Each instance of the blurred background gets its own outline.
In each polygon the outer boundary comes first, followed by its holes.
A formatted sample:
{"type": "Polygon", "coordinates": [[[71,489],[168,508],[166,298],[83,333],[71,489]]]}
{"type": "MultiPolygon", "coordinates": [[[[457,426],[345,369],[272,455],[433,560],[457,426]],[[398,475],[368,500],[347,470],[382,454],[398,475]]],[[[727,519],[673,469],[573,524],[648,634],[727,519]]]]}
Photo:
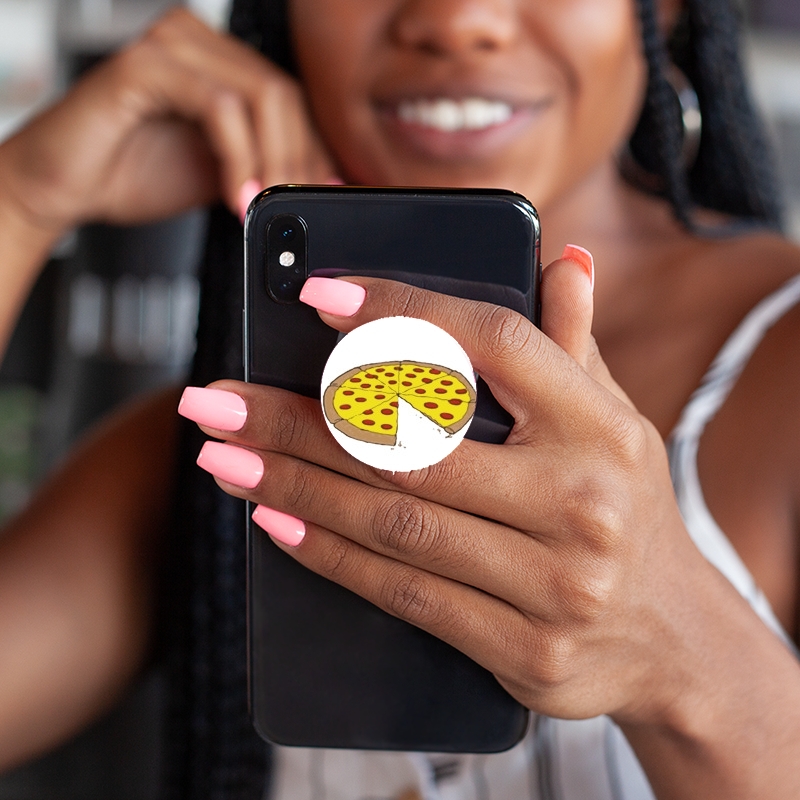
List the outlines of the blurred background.
{"type": "MultiPolygon", "coordinates": [[[[95,224],[74,232],[61,242],[39,280],[22,315],[0,373],[0,521],[23,505],[36,483],[86,427],[113,406],[136,393],[182,379],[193,353],[198,293],[196,274],[205,228],[205,214],[195,211],[167,222],[127,229],[95,224]]],[[[0,0],[0,141],[94,63],[143,30],[156,16],[175,3],[168,0],[0,0]]],[[[155,669],[143,677],[113,713],[57,752],[0,778],[0,800],[100,800],[148,800],[155,798],[160,766],[160,711],[164,702],[161,677],[155,669]]],[[[742,0],[747,27],[747,60],[755,99],[762,111],[775,148],[787,212],[787,231],[800,242],[800,0],[742,0]]],[[[192,0],[186,4],[212,25],[224,27],[230,0],[192,0]]]]}

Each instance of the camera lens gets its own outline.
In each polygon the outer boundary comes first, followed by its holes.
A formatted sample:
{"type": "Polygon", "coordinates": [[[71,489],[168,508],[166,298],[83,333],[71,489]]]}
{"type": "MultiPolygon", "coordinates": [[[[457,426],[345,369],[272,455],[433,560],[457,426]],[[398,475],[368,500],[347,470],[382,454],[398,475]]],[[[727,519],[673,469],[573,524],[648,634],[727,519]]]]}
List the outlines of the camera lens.
{"type": "Polygon", "coordinates": [[[305,221],[296,214],[287,213],[274,216],[267,225],[266,244],[266,276],[267,288],[272,298],[281,303],[293,303],[297,301],[306,277],[307,267],[307,227],[305,221]]]}

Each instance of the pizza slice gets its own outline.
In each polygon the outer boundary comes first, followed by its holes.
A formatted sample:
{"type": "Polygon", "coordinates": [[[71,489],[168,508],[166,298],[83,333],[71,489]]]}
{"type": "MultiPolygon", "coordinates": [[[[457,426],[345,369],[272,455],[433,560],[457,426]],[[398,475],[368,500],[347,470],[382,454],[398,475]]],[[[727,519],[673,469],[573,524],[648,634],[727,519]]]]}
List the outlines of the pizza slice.
{"type": "Polygon", "coordinates": [[[334,423],[334,427],[349,437],[361,441],[384,445],[395,446],[397,439],[399,402],[396,396],[374,407],[364,409],[360,413],[345,419],[341,419],[334,423]]]}

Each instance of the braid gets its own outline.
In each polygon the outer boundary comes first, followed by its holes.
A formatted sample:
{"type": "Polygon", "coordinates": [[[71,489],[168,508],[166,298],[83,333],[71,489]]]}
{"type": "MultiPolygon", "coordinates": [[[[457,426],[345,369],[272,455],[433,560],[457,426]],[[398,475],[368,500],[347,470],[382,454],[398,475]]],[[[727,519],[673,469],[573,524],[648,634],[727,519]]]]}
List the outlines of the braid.
{"type": "Polygon", "coordinates": [[[634,157],[646,170],[660,177],[665,197],[669,200],[678,219],[691,228],[692,208],[697,205],[779,228],[781,216],[779,196],[765,136],[748,95],[739,53],[739,21],[731,0],[687,0],[686,11],[667,45],[658,27],[655,0],[639,0],[644,50],[648,65],[648,88],[641,118],[631,139],[631,150],[634,157]],[[687,176],[681,159],[682,127],[678,102],[664,74],[668,57],[684,71],[696,90],[703,118],[703,131],[697,160],[687,176]]]}
{"type": "Polygon", "coordinates": [[[692,203],[687,177],[681,163],[682,137],[682,127],[680,123],[680,109],[674,92],[666,76],[669,55],[666,44],[659,27],[654,0],[640,0],[640,14],[644,52],[648,66],[648,84],[640,120],[630,142],[631,151],[634,157],[647,171],[660,177],[664,186],[664,193],[671,203],[678,219],[689,227],[692,203]]]}

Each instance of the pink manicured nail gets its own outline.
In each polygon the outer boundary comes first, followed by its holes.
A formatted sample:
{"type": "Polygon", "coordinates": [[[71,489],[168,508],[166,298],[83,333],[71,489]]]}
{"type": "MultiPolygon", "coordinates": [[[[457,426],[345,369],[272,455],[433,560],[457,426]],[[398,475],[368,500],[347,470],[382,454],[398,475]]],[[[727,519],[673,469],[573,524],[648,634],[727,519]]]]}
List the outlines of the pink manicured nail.
{"type": "Polygon", "coordinates": [[[240,187],[238,198],[238,206],[240,219],[243,223],[251,201],[262,189],[260,182],[255,179],[249,179],[240,187]]]}
{"type": "Polygon", "coordinates": [[[366,294],[365,289],[357,284],[342,280],[319,277],[312,277],[307,279],[299,296],[300,301],[322,311],[339,316],[348,317],[356,313],[363,304],[366,294]]]}
{"type": "Polygon", "coordinates": [[[252,515],[252,520],[274,538],[283,543],[293,547],[298,546],[305,536],[306,528],[302,520],[292,516],[258,504],[252,515]]]}
{"type": "Polygon", "coordinates": [[[595,276],[593,257],[589,251],[582,247],[571,244],[567,244],[564,249],[561,258],[573,261],[578,264],[583,268],[590,280],[592,292],[594,288],[595,276]]]}
{"type": "Polygon", "coordinates": [[[228,482],[244,488],[255,488],[259,483],[263,475],[264,468],[262,459],[254,453],[239,447],[223,443],[208,441],[203,446],[197,458],[197,464],[216,477],[228,482]]]}
{"type": "Polygon", "coordinates": [[[247,410],[245,402],[240,396],[232,392],[222,390],[196,387],[186,387],[181,398],[178,408],[178,413],[193,421],[206,426],[226,431],[239,431],[243,426],[247,417],[247,410]]]}

